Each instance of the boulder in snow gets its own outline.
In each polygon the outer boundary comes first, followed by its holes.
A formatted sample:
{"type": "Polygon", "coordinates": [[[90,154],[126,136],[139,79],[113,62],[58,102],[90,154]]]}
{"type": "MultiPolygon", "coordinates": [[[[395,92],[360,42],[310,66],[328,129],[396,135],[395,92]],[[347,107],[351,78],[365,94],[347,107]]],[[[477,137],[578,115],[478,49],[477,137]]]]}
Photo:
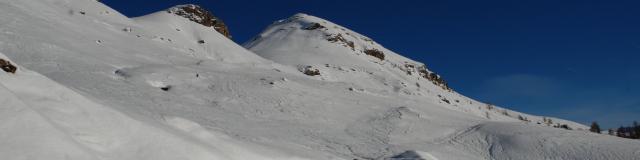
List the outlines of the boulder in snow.
{"type": "Polygon", "coordinates": [[[14,73],[14,75],[17,69],[17,67],[10,63],[12,62],[8,61],[7,61],[3,59],[0,59],[0,68],[6,72],[10,73],[14,73]]]}

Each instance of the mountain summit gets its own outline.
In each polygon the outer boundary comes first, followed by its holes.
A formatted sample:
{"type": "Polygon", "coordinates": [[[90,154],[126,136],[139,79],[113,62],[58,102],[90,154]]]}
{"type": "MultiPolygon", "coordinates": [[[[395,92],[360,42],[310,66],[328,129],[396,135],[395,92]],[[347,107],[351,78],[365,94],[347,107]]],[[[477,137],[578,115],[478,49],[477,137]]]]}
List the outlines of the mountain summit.
{"type": "Polygon", "coordinates": [[[212,12],[209,11],[198,5],[190,4],[186,4],[184,5],[179,5],[169,8],[166,12],[181,16],[188,19],[192,21],[203,25],[207,27],[213,27],[217,31],[227,37],[231,38],[230,32],[228,28],[222,20],[214,16],[212,12]]]}
{"type": "MultiPolygon", "coordinates": [[[[425,64],[409,59],[386,48],[370,38],[339,25],[321,18],[302,13],[298,13],[286,19],[275,22],[260,34],[244,45],[248,49],[265,58],[280,63],[295,66],[310,66],[317,69],[321,72],[325,72],[325,79],[339,79],[340,71],[331,73],[335,67],[351,68],[360,71],[372,72],[371,77],[382,76],[388,80],[393,79],[412,86],[400,88],[412,88],[419,91],[421,85],[428,88],[427,82],[448,91],[453,91],[441,76],[432,71],[428,70],[425,64]],[[329,65],[334,67],[326,67],[329,65]]],[[[405,93],[420,94],[415,91],[404,91],[405,93]]],[[[348,81],[353,79],[341,79],[348,81]]]]}

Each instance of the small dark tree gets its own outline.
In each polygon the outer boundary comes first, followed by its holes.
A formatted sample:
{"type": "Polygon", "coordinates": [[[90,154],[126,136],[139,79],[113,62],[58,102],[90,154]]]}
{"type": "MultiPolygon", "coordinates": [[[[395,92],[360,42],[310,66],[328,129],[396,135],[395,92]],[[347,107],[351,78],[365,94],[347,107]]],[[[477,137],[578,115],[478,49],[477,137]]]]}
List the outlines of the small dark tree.
{"type": "Polygon", "coordinates": [[[620,126],[622,127],[619,127],[616,131],[616,136],[624,138],[626,138],[625,134],[626,135],[624,132],[626,131],[624,131],[624,127],[620,126]]]}
{"type": "Polygon", "coordinates": [[[632,138],[636,139],[640,139],[640,127],[637,121],[635,121],[634,120],[633,125],[631,129],[633,132],[633,136],[632,138]]]}
{"type": "Polygon", "coordinates": [[[600,134],[601,132],[601,130],[598,124],[596,123],[598,122],[593,121],[595,122],[592,122],[590,129],[590,131],[596,133],[600,134]]]}

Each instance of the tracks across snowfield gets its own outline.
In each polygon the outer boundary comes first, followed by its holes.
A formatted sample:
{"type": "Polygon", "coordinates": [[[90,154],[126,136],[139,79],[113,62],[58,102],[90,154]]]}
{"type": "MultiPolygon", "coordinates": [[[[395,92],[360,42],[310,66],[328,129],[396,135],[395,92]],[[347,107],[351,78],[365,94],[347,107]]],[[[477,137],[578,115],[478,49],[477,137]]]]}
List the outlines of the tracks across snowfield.
{"type": "Polygon", "coordinates": [[[479,157],[484,157],[484,159],[616,159],[623,160],[627,157],[632,157],[639,156],[640,153],[634,151],[637,146],[640,142],[627,140],[607,135],[603,135],[580,131],[571,131],[534,125],[525,125],[517,123],[499,122],[486,122],[461,131],[451,136],[451,138],[445,146],[459,149],[465,152],[472,153],[479,157]]]}

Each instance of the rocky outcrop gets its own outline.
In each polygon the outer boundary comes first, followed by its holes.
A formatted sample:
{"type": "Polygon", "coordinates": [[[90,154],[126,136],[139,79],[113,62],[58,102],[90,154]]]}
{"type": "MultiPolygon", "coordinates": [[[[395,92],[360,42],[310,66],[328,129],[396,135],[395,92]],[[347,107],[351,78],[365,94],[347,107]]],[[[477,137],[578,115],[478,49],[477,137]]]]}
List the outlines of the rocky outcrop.
{"type": "Polygon", "coordinates": [[[302,68],[301,67],[301,71],[306,75],[311,76],[316,76],[321,75],[321,74],[319,70],[314,68],[313,66],[306,66],[302,68]]]}
{"type": "Polygon", "coordinates": [[[313,23],[303,28],[305,30],[313,30],[327,28],[322,25],[318,23],[313,23]]]}
{"type": "Polygon", "coordinates": [[[17,69],[17,67],[12,64],[10,64],[12,63],[3,59],[0,59],[0,68],[4,71],[10,73],[14,73],[14,75],[17,69]]]}
{"type": "Polygon", "coordinates": [[[445,90],[451,91],[452,89],[449,87],[447,82],[439,75],[433,72],[431,72],[427,71],[425,66],[422,66],[418,68],[418,71],[422,77],[430,81],[435,85],[439,86],[445,90]]]}
{"type": "Polygon", "coordinates": [[[410,63],[406,63],[403,68],[399,68],[404,71],[405,71],[407,75],[413,75],[417,73],[419,76],[431,82],[435,85],[440,87],[445,90],[451,91],[453,90],[449,87],[447,82],[439,75],[437,73],[428,71],[426,66],[424,65],[416,66],[416,64],[410,63]]]}
{"type": "Polygon", "coordinates": [[[375,49],[367,49],[363,51],[365,52],[364,53],[370,56],[371,56],[375,57],[381,60],[384,60],[385,58],[385,56],[383,52],[379,50],[375,49]]]}
{"type": "Polygon", "coordinates": [[[225,23],[220,19],[214,16],[210,11],[206,10],[200,6],[191,4],[186,5],[181,5],[170,8],[167,12],[181,16],[188,19],[192,21],[203,25],[207,27],[213,27],[217,31],[230,39],[231,37],[229,30],[225,23]]]}
{"type": "Polygon", "coordinates": [[[330,42],[335,43],[341,43],[344,45],[342,46],[348,47],[352,50],[355,51],[355,46],[354,42],[346,40],[342,35],[342,34],[338,33],[340,34],[334,35],[327,35],[328,38],[326,39],[330,42]]]}

